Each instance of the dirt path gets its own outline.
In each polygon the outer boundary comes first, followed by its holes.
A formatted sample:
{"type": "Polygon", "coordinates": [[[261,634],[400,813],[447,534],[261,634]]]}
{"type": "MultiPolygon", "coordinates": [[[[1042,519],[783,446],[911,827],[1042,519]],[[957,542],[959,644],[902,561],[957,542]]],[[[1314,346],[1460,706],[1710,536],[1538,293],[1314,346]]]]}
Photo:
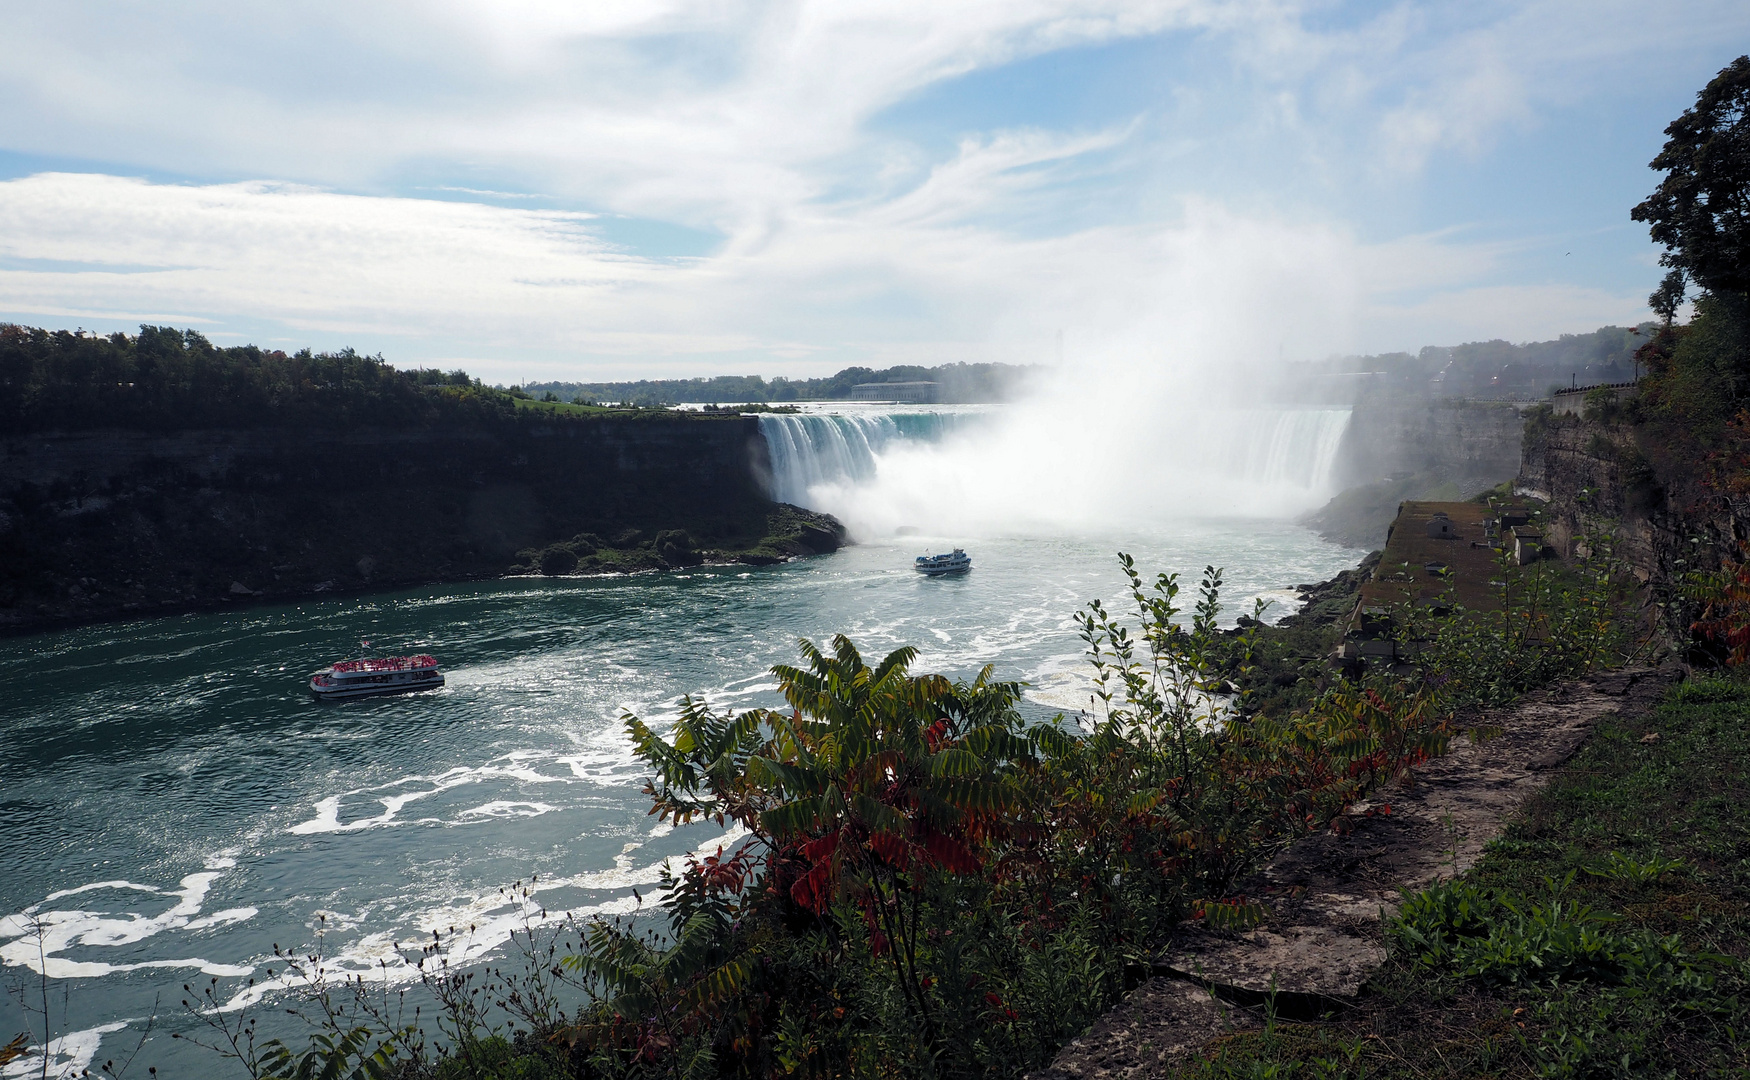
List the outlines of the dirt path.
{"type": "Polygon", "coordinates": [[[1356,817],[1353,831],[1304,838],[1239,887],[1244,894],[1262,900],[1272,913],[1265,924],[1244,934],[1224,934],[1186,926],[1155,964],[1156,975],[1062,1050],[1050,1066],[1033,1074],[1035,1080],[1161,1077],[1224,1032],[1259,1026],[1252,1009],[1274,990],[1278,1013],[1309,1015],[1354,998],[1387,958],[1381,917],[1395,908],[1399,885],[1417,889],[1470,869],[1510,815],[1576,752],[1599,718],[1607,714],[1638,715],[1650,711],[1682,671],[1672,668],[1620,670],[1530,695],[1511,708],[1493,711],[1471,721],[1477,738],[1458,736],[1446,756],[1423,764],[1407,782],[1356,808],[1391,811],[1356,817]]]}

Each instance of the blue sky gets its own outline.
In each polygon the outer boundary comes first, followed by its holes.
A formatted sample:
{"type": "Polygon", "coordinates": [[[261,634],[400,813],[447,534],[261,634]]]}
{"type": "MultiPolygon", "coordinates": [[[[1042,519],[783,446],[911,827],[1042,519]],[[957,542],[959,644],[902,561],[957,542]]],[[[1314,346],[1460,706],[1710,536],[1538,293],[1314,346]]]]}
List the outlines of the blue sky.
{"type": "Polygon", "coordinates": [[[398,363],[462,364],[492,380],[742,373],[810,375],[852,364],[1054,360],[1060,331],[1068,363],[1196,364],[1274,354],[1292,359],[1493,337],[1526,340],[1643,318],[1658,255],[1626,213],[1650,188],[1662,130],[1717,70],[1750,47],[1750,9],[1741,3],[1533,2],[1503,4],[1041,0],[952,3],[612,2],[325,0],[257,12],[210,0],[43,5],[4,1],[9,63],[0,68],[0,320],[108,331],[156,321],[197,327],[218,342],[379,350],[398,363]]]}

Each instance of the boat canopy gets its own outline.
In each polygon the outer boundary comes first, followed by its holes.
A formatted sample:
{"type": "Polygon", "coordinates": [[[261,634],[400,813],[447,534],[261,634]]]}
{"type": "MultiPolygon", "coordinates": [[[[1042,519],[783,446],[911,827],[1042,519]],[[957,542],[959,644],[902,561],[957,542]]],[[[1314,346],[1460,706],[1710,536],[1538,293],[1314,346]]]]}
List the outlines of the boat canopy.
{"type": "Polygon", "coordinates": [[[437,662],[433,656],[422,654],[410,657],[371,658],[358,660],[340,661],[333,664],[331,670],[336,673],[397,671],[437,667],[437,662]]]}

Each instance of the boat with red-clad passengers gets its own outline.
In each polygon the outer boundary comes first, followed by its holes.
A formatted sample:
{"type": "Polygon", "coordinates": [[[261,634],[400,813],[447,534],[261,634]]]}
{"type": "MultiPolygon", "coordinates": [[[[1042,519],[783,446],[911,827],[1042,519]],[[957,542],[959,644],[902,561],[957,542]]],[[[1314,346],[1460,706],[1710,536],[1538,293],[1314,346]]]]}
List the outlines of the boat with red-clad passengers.
{"type": "Polygon", "coordinates": [[[423,655],[374,658],[339,661],[313,674],[310,681],[310,692],[319,700],[340,700],[427,690],[442,687],[445,682],[434,656],[423,655]]]}

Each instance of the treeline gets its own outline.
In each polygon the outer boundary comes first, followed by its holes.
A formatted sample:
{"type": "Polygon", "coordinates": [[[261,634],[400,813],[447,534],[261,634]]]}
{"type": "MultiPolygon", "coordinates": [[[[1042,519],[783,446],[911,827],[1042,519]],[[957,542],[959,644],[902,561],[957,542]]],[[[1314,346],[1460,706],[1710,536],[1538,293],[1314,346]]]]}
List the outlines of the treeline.
{"type": "Polygon", "coordinates": [[[253,345],[220,348],[196,331],[145,325],[136,336],[118,333],[105,336],[0,324],[0,432],[118,428],[160,431],[234,427],[293,426],[344,428],[362,425],[405,427],[508,420],[518,408],[510,394],[480,384],[462,371],[398,370],[378,356],[364,356],[349,348],[333,353],[267,351],[253,345]]]}
{"type": "Polygon", "coordinates": [[[1527,400],[1545,397],[1553,387],[1631,381],[1637,372],[1635,352],[1649,341],[1657,324],[1649,321],[1634,327],[1607,326],[1585,334],[1564,334],[1553,340],[1516,344],[1499,339],[1448,346],[1427,346],[1418,351],[1342,357],[1311,366],[1321,375],[1330,372],[1375,373],[1357,380],[1356,395],[1385,394],[1504,400],[1527,400]]]}
{"type": "Polygon", "coordinates": [[[1020,396],[1029,380],[1042,370],[1039,366],[960,362],[932,367],[902,365],[879,370],[863,367],[848,367],[829,377],[793,380],[780,376],[767,380],[757,375],[599,383],[551,382],[527,384],[523,389],[535,396],[551,394],[565,401],[616,402],[645,405],[800,401],[849,399],[858,384],[925,381],[938,383],[935,400],[945,403],[987,403],[1011,401],[1020,396]]]}
{"type": "Polygon", "coordinates": [[[1651,166],[1667,174],[1657,189],[1632,212],[1633,219],[1647,223],[1653,239],[1667,248],[1660,260],[1669,273],[1648,301],[1665,323],[1640,356],[1652,373],[1641,400],[1634,403],[1645,417],[1662,423],[1668,437],[1689,436],[1711,451],[1710,467],[1720,488],[1738,506],[1750,485],[1750,265],[1750,148],[1750,56],[1740,56],[1699,93],[1696,104],[1665,129],[1668,140],[1651,166]],[[1689,295],[1694,295],[1694,318],[1684,327],[1673,317],[1689,295]]]}
{"type": "Polygon", "coordinates": [[[1750,220],[1741,209],[1750,201],[1750,128],[1743,120],[1750,107],[1750,55],[1729,64],[1699,95],[1695,105],[1665,129],[1668,140],[1651,167],[1666,174],[1654,192],[1632,210],[1631,218],[1647,224],[1653,240],[1666,248],[1659,261],[1669,272],[1648,303],[1662,321],[1643,325],[1633,357],[1643,375],[1639,395],[1618,407],[1603,394],[1589,411],[1596,417],[1641,426],[1640,444],[1686,472],[1702,466],[1717,492],[1735,501],[1750,488],[1750,257],[1750,220]],[[1686,325],[1675,321],[1680,307],[1693,297],[1693,317],[1686,325]]]}

